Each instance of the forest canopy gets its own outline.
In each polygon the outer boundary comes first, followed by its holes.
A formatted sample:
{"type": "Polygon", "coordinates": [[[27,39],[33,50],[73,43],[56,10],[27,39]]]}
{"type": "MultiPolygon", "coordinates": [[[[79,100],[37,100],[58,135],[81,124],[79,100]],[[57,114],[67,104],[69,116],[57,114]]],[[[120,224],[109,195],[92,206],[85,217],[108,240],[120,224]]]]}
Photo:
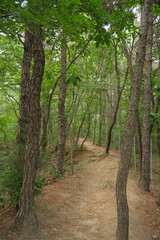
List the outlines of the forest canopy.
{"type": "MultiPolygon", "coordinates": [[[[126,172],[119,172],[117,176],[117,205],[121,197],[125,206],[118,206],[118,215],[123,208],[127,215],[118,218],[117,240],[128,240],[128,223],[127,200],[121,190],[126,188],[128,172],[130,163],[139,170],[140,184],[144,191],[150,191],[150,178],[152,170],[150,163],[152,154],[154,160],[159,162],[160,146],[160,13],[160,2],[148,0],[143,1],[119,0],[115,1],[109,0],[62,0],[33,0],[23,1],[5,0],[0,5],[0,95],[1,99],[0,114],[0,189],[2,208],[8,203],[17,205],[16,225],[20,227],[22,222],[26,224],[30,221],[30,227],[36,224],[34,208],[34,196],[40,194],[44,183],[43,174],[39,175],[38,169],[42,168],[47,158],[54,153],[53,166],[53,178],[62,177],[67,168],[65,145],[67,141],[72,143],[72,154],[79,148],[83,150],[86,139],[90,139],[95,144],[105,147],[105,154],[109,154],[110,148],[115,148],[121,150],[121,158],[119,171],[124,168],[126,172]],[[80,147],[78,143],[81,136],[84,140],[80,147]],[[127,228],[122,231],[121,223],[125,223],[127,228]]],[[[73,164],[70,165],[71,173],[74,173],[73,164]]]]}

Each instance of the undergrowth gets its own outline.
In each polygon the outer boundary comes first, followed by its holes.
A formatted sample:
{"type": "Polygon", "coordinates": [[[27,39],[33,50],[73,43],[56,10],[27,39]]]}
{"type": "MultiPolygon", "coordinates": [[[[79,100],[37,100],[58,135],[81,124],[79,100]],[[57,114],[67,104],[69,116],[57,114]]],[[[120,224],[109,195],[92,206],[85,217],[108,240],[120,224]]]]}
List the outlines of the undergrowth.
{"type": "Polygon", "coordinates": [[[0,187],[1,199],[1,203],[3,200],[3,203],[7,202],[10,204],[14,204],[16,203],[18,199],[20,194],[21,188],[22,183],[20,174],[17,171],[15,163],[15,154],[14,152],[9,150],[5,150],[5,152],[0,152],[0,166],[1,164],[0,173],[0,187]]]}
{"type": "MultiPolygon", "coordinates": [[[[12,205],[17,203],[19,199],[21,191],[22,183],[22,178],[21,174],[17,171],[15,162],[16,160],[16,154],[15,152],[8,149],[4,151],[0,151],[0,204],[0,208],[4,207],[6,203],[8,203],[12,205]]],[[[63,179],[64,176],[56,172],[55,161],[55,154],[53,157],[53,154],[47,152],[42,154],[41,155],[38,161],[38,169],[35,184],[35,196],[38,196],[42,191],[43,186],[46,185],[51,181],[51,182],[56,179],[63,179]]],[[[70,156],[68,155],[69,156],[67,161],[65,161],[64,166],[64,171],[65,175],[71,175],[73,172],[73,166],[74,164],[74,170],[76,171],[80,168],[80,164],[76,165],[78,164],[74,161],[72,166],[70,160],[70,156]]],[[[76,152],[85,151],[86,147],[81,148],[80,146],[79,146],[74,149],[74,153],[76,152]]]]}

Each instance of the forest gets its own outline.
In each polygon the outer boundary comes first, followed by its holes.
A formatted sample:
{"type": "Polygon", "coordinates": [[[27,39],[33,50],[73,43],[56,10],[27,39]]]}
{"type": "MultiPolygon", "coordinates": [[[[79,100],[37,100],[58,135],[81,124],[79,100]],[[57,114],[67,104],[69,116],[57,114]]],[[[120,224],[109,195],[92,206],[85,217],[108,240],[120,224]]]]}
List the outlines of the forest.
{"type": "MultiPolygon", "coordinates": [[[[155,194],[156,221],[160,221],[160,86],[160,0],[154,0],[35,0],[5,0],[0,3],[0,136],[0,213],[3,224],[0,228],[2,240],[27,239],[60,240],[97,239],[123,240],[134,239],[139,240],[160,239],[160,230],[157,222],[152,236],[132,237],[132,212],[130,191],[135,190],[135,185],[128,180],[132,174],[135,179],[136,191],[142,194],[142,198],[146,196],[146,209],[151,197],[155,194]],[[107,234],[103,237],[95,234],[92,238],[79,235],[65,237],[64,231],[62,235],[50,235],[41,234],[41,222],[45,221],[36,210],[41,198],[45,203],[45,191],[51,194],[50,198],[55,198],[55,206],[62,193],[57,186],[63,187],[64,182],[71,181],[69,188],[77,189],[70,201],[87,195],[87,177],[91,179],[91,170],[94,175],[91,182],[96,184],[103,177],[109,189],[115,193],[115,227],[111,236],[107,238],[107,234]],[[85,177],[84,188],[80,194],[77,181],[85,177]],[[7,216],[12,219],[10,226],[5,227],[5,220],[7,216]],[[87,175],[82,171],[85,164],[87,175]],[[115,173],[111,175],[112,168],[116,169],[115,173]],[[12,214],[8,212],[11,208],[12,214]]],[[[57,228],[53,220],[51,227],[56,234],[57,228]]],[[[65,220],[66,229],[70,227],[65,220]]],[[[107,207],[104,202],[104,212],[107,207]]]]}

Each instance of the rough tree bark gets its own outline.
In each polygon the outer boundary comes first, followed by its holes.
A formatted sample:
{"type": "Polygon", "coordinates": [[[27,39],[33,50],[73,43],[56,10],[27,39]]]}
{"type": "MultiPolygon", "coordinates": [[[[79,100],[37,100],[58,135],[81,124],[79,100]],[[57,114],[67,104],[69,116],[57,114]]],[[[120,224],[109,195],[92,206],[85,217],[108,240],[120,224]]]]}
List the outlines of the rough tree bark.
{"type": "Polygon", "coordinates": [[[94,121],[93,134],[93,144],[96,144],[96,137],[97,123],[97,110],[94,115],[94,121]]]}
{"type": "Polygon", "coordinates": [[[141,124],[139,114],[139,112],[137,108],[136,122],[137,134],[138,142],[138,146],[139,162],[139,171],[140,177],[139,182],[141,181],[142,173],[142,137],[141,128],[141,124]]]}
{"type": "Polygon", "coordinates": [[[47,137],[48,133],[46,127],[48,125],[47,122],[47,107],[48,105],[44,103],[44,105],[43,103],[41,107],[42,119],[42,136],[40,144],[41,148],[41,149],[44,153],[46,150],[48,140],[47,137]]]}
{"type": "Polygon", "coordinates": [[[149,16],[152,0],[145,0],[143,6],[141,21],[141,27],[139,40],[137,45],[136,62],[136,67],[132,83],[131,84],[131,93],[129,103],[127,118],[126,122],[126,126],[123,139],[120,162],[117,176],[116,185],[117,212],[118,214],[117,230],[116,239],[119,240],[128,240],[129,234],[129,212],[127,199],[126,192],[127,180],[128,178],[129,164],[132,152],[132,148],[136,118],[136,113],[138,106],[140,91],[140,87],[143,71],[144,62],[145,56],[145,47],[147,42],[148,24],[149,16]]]}
{"type": "Polygon", "coordinates": [[[18,173],[20,173],[21,177],[21,179],[23,174],[24,160],[25,153],[27,138],[28,134],[29,114],[29,97],[28,93],[30,80],[30,72],[31,62],[33,55],[33,34],[28,27],[25,32],[24,51],[23,55],[22,70],[21,80],[20,95],[20,107],[19,111],[20,113],[18,123],[17,147],[17,157],[16,164],[18,173]]]}
{"type": "Polygon", "coordinates": [[[99,101],[99,110],[100,108],[99,113],[99,135],[98,142],[98,146],[101,146],[102,136],[102,92],[100,92],[99,101]]]}
{"type": "Polygon", "coordinates": [[[36,26],[30,30],[33,34],[33,58],[34,62],[32,71],[32,75],[29,86],[28,91],[28,96],[29,100],[28,104],[29,110],[29,123],[27,143],[26,150],[24,167],[23,176],[23,183],[20,197],[19,206],[18,212],[16,218],[16,225],[20,230],[31,231],[36,230],[37,225],[36,222],[36,218],[34,210],[34,198],[36,171],[36,166],[37,158],[39,154],[39,135],[41,118],[40,101],[41,83],[42,81],[45,62],[42,37],[42,32],[40,28],[36,26]]]}
{"type": "Polygon", "coordinates": [[[58,147],[57,151],[56,168],[58,173],[63,174],[63,165],[65,153],[66,132],[66,125],[65,108],[66,90],[66,48],[66,42],[64,38],[62,42],[61,53],[61,73],[60,84],[59,93],[58,112],[58,147]]]}
{"type": "Polygon", "coordinates": [[[146,53],[146,62],[144,78],[144,88],[143,107],[143,124],[142,143],[142,169],[141,182],[141,186],[144,191],[149,191],[150,189],[150,112],[151,92],[151,85],[150,87],[151,81],[152,61],[152,52],[153,32],[153,23],[154,17],[152,13],[150,13],[149,20],[148,34],[147,38],[146,53]]]}

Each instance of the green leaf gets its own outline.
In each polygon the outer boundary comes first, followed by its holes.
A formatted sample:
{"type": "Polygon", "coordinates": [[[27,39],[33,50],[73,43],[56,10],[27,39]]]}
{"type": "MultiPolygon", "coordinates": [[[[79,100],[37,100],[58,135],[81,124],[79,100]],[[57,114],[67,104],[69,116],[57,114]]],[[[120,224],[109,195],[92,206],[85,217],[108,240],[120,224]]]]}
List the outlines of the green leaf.
{"type": "Polygon", "coordinates": [[[3,203],[5,198],[4,196],[0,196],[0,203],[3,203]]]}
{"type": "Polygon", "coordinates": [[[72,83],[74,86],[77,86],[79,82],[80,84],[82,81],[80,77],[78,76],[72,76],[68,78],[67,83],[68,84],[72,83]]]}
{"type": "Polygon", "coordinates": [[[40,195],[42,192],[41,190],[37,189],[35,189],[35,193],[34,194],[36,197],[40,195]]]}
{"type": "Polygon", "coordinates": [[[97,41],[95,44],[97,49],[100,45],[100,42],[97,41]]]}

